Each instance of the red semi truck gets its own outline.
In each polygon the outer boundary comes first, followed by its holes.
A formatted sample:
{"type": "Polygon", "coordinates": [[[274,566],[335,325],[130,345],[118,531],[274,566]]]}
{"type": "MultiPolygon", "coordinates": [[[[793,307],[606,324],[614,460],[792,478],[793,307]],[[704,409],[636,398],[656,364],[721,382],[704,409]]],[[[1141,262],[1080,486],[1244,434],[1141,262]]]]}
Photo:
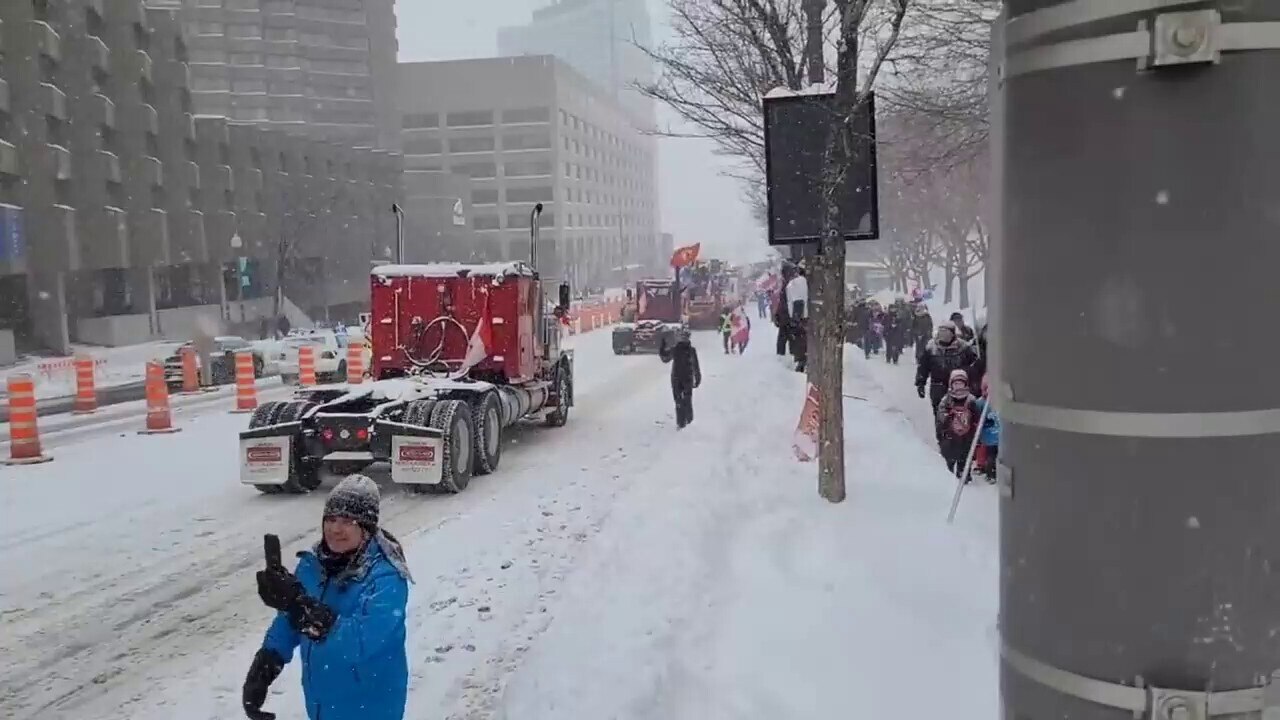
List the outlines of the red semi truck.
{"type": "Polygon", "coordinates": [[[291,401],[263,403],[251,418],[249,430],[240,434],[242,481],[266,493],[303,493],[318,487],[322,465],[339,474],[354,473],[373,463],[390,462],[391,481],[421,492],[437,489],[453,493],[465,489],[472,476],[496,471],[500,460],[503,432],[519,421],[540,420],[551,426],[565,426],[573,403],[573,351],[560,348],[560,321],[569,306],[569,286],[561,283],[555,306],[545,300],[540,275],[526,262],[488,264],[383,265],[372,270],[369,331],[372,347],[372,382],[321,386],[300,391],[291,401]]]}

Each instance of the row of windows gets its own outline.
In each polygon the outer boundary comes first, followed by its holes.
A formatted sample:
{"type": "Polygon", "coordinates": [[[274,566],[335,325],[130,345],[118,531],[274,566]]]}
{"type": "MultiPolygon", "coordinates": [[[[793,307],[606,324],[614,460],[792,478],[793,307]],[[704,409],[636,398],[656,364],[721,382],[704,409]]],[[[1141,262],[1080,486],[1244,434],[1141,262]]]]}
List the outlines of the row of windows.
{"type": "MultiPolygon", "coordinates": [[[[445,127],[465,127],[488,126],[496,124],[495,117],[499,118],[502,124],[519,124],[546,123],[550,121],[550,107],[531,107],[501,110],[496,113],[492,110],[480,111],[454,112],[445,114],[445,127]]],[[[439,113],[406,113],[402,119],[404,129],[424,129],[440,127],[441,118],[439,113]]]]}
{"type": "Polygon", "coordinates": [[[371,99],[371,91],[367,88],[348,86],[309,86],[303,83],[291,81],[271,81],[248,78],[232,80],[226,77],[208,76],[198,75],[192,78],[191,87],[192,91],[207,92],[262,93],[280,96],[306,96],[324,99],[371,99]]]}
{"type": "MultiPolygon", "coordinates": [[[[502,163],[503,177],[545,177],[551,175],[551,162],[546,160],[536,160],[534,161],[514,161],[502,163]]],[[[498,164],[491,162],[480,162],[478,163],[458,163],[451,166],[450,171],[456,174],[468,176],[474,179],[494,178],[498,177],[498,164]]]]}
{"type": "Polygon", "coordinates": [[[587,139],[595,140],[607,146],[619,148],[619,151],[627,154],[636,155],[640,154],[639,148],[609,132],[562,109],[560,113],[561,125],[564,129],[584,133],[587,139]]]}
{"type": "Polygon", "coordinates": [[[328,73],[354,75],[369,75],[367,63],[356,61],[328,60],[313,60],[290,55],[251,53],[234,53],[218,49],[200,48],[190,51],[190,62],[198,63],[228,64],[242,66],[261,66],[280,69],[301,69],[319,73],[328,73]]]}
{"type": "MultiPolygon", "coordinates": [[[[506,203],[523,203],[552,202],[554,198],[554,191],[551,185],[522,188],[510,188],[506,190],[506,203]]],[[[499,189],[473,189],[471,197],[473,205],[490,205],[497,204],[499,200],[499,189]]]]}
{"type": "MultiPolygon", "coordinates": [[[[501,221],[503,217],[496,215],[478,215],[473,218],[473,226],[475,230],[498,230],[502,229],[501,221]]],[[[506,229],[530,229],[531,213],[519,212],[506,215],[506,229]]],[[[555,212],[543,212],[539,217],[539,228],[556,227],[555,212]]]]}
{"type": "MultiPolygon", "coordinates": [[[[539,150],[551,148],[551,137],[549,132],[505,135],[501,137],[501,150],[539,150]]],[[[447,143],[448,152],[454,153],[491,152],[497,150],[497,139],[492,136],[450,138],[447,143]]],[[[445,151],[446,143],[438,138],[410,138],[403,143],[403,152],[407,155],[427,155],[440,154],[445,151]]]]}

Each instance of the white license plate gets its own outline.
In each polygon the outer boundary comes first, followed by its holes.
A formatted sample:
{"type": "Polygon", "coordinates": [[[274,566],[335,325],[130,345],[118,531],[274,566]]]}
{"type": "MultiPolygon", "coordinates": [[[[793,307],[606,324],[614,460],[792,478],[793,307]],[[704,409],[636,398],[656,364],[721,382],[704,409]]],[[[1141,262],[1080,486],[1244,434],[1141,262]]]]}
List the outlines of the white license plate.
{"type": "Polygon", "coordinates": [[[442,479],[443,447],[441,438],[393,435],[391,451],[391,480],[398,484],[411,484],[438,485],[442,479]]]}
{"type": "Polygon", "coordinates": [[[291,436],[279,436],[253,439],[244,439],[240,440],[241,460],[241,480],[243,484],[262,485],[282,485],[288,482],[291,458],[291,436]]]}

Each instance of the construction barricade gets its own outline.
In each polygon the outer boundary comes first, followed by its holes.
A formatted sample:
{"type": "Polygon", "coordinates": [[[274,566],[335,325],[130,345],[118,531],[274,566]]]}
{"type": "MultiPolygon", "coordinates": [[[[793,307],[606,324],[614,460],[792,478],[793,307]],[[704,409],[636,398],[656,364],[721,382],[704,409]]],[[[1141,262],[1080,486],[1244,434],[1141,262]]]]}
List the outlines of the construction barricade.
{"type": "Polygon", "coordinates": [[[180,432],[181,428],[173,426],[168,389],[165,377],[165,371],[163,363],[156,361],[147,362],[145,388],[147,409],[145,429],[137,431],[141,434],[163,434],[180,432]]]}
{"type": "Polygon", "coordinates": [[[52,457],[43,453],[38,432],[34,380],[30,374],[18,374],[9,377],[7,382],[9,413],[10,457],[3,463],[7,465],[19,465],[43,463],[52,460],[52,457]]]}
{"type": "Polygon", "coordinates": [[[253,352],[236,352],[235,362],[236,406],[232,413],[250,413],[255,411],[258,406],[256,391],[256,378],[253,352]]]}
{"type": "Polygon", "coordinates": [[[95,365],[92,357],[85,355],[77,355],[74,360],[76,383],[76,392],[73,407],[73,414],[89,414],[95,412],[98,407],[98,401],[95,383],[95,365]]]}

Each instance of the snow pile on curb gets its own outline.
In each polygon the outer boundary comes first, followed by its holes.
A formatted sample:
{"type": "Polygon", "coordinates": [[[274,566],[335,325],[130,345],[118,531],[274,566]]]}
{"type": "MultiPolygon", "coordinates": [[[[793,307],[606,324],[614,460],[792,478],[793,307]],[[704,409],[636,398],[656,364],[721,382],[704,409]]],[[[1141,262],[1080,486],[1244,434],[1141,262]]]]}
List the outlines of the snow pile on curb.
{"type": "Polygon", "coordinates": [[[846,401],[849,500],[831,507],[816,495],[816,467],[793,461],[788,443],[803,399],[803,378],[782,368],[777,358],[758,345],[747,356],[725,360],[695,396],[696,424],[672,438],[665,459],[621,497],[607,524],[567,581],[555,618],[507,684],[499,715],[510,720],[541,718],[790,718],[946,717],[961,720],[996,717],[998,702],[996,638],[997,577],[994,517],[977,503],[951,527],[944,522],[953,485],[931,449],[918,440],[904,417],[887,410],[883,391],[849,373],[846,393],[867,399],[846,401]]]}

